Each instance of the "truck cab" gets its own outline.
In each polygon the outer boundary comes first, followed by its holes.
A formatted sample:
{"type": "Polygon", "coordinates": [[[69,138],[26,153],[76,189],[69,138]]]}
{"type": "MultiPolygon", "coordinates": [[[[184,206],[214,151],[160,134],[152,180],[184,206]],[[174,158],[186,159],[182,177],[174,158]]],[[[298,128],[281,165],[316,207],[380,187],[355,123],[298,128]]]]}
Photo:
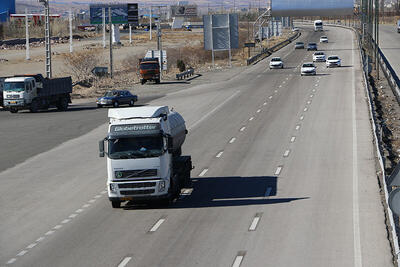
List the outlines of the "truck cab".
{"type": "Polygon", "coordinates": [[[3,90],[4,107],[8,108],[12,111],[16,110],[19,108],[31,103],[33,98],[37,97],[37,85],[35,79],[32,77],[13,77],[5,79],[3,90]]]}
{"type": "Polygon", "coordinates": [[[183,119],[177,112],[170,112],[166,106],[159,107],[137,107],[120,109],[109,109],[110,122],[107,137],[99,142],[100,158],[107,154],[107,186],[109,199],[113,208],[119,208],[122,201],[144,202],[159,201],[168,203],[179,195],[181,188],[190,183],[190,172],[192,168],[190,156],[181,156],[181,147],[187,133],[183,119]],[[105,141],[108,146],[105,150],[105,141]]]}
{"type": "Polygon", "coordinates": [[[322,20],[315,20],[314,23],[314,31],[323,31],[323,24],[322,20]]]}
{"type": "Polygon", "coordinates": [[[139,68],[141,84],[143,84],[150,80],[153,81],[158,84],[160,83],[160,64],[158,58],[145,58],[140,61],[139,68]]]}

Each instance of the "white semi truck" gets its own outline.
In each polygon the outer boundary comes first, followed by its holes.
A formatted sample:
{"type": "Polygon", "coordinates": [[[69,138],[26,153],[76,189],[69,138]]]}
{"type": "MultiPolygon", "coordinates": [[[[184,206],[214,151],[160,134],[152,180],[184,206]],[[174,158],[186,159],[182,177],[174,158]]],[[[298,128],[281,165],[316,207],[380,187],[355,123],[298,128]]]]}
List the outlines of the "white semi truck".
{"type": "Polygon", "coordinates": [[[185,140],[187,132],[184,119],[179,113],[172,111],[166,106],[148,106],[146,107],[138,107],[109,109],[108,116],[110,120],[107,137],[99,142],[100,157],[107,155],[107,181],[108,195],[113,208],[119,208],[122,202],[127,201],[146,203],[156,201],[168,204],[175,198],[179,196],[181,189],[191,184],[190,173],[192,169],[191,156],[181,156],[181,147],[185,140]],[[105,150],[105,141],[107,145],[105,150]]]}
{"type": "Polygon", "coordinates": [[[322,20],[315,20],[314,23],[314,31],[323,31],[323,24],[322,20]]]}
{"type": "Polygon", "coordinates": [[[36,112],[42,109],[47,109],[50,107],[54,106],[63,111],[67,110],[69,102],[71,103],[70,93],[72,93],[72,82],[71,77],[67,77],[50,79],[45,78],[40,74],[36,74],[34,75],[18,75],[5,78],[3,84],[3,103],[4,107],[11,111],[10,112],[15,113],[23,109],[30,109],[31,112],[36,112]]]}

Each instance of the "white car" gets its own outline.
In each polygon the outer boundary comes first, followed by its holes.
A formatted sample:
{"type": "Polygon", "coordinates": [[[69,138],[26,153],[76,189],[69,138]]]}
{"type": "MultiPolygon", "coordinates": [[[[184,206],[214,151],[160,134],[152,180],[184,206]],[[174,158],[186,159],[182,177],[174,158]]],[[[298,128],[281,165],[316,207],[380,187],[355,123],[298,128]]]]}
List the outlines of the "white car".
{"type": "Polygon", "coordinates": [[[315,52],[313,55],[313,62],[324,62],[326,61],[326,57],[324,52],[318,51],[320,52],[315,52]]]}
{"type": "Polygon", "coordinates": [[[328,37],[326,36],[321,36],[320,39],[320,43],[328,43],[328,37]]]}
{"type": "Polygon", "coordinates": [[[299,28],[295,27],[291,30],[294,32],[298,32],[299,30],[299,28]]]}
{"type": "Polygon", "coordinates": [[[273,57],[270,62],[269,67],[271,69],[275,68],[279,68],[283,69],[284,67],[284,66],[283,62],[280,57],[273,57]]]}
{"type": "Polygon", "coordinates": [[[326,61],[326,66],[327,68],[334,67],[340,67],[341,65],[341,59],[336,55],[331,55],[333,56],[329,56],[326,61]]]}
{"type": "Polygon", "coordinates": [[[302,67],[301,68],[301,76],[306,75],[316,75],[316,67],[313,62],[309,62],[307,63],[303,63],[302,67]]]}

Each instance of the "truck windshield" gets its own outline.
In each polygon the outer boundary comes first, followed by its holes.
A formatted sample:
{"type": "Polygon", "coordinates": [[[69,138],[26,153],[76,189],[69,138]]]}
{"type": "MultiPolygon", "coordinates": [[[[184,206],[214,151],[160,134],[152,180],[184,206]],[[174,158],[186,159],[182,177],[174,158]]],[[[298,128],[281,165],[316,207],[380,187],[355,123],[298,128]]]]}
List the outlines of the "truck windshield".
{"type": "Polygon", "coordinates": [[[148,63],[150,64],[140,64],[140,69],[145,70],[150,70],[157,69],[159,68],[158,64],[152,63],[148,63]]]}
{"type": "Polygon", "coordinates": [[[139,137],[123,138],[111,139],[108,141],[109,157],[112,159],[119,159],[138,158],[157,157],[163,154],[163,140],[161,136],[152,136],[150,137],[139,137]]]}
{"type": "Polygon", "coordinates": [[[10,91],[19,92],[24,91],[24,82],[6,82],[4,85],[4,91],[10,91]]]}

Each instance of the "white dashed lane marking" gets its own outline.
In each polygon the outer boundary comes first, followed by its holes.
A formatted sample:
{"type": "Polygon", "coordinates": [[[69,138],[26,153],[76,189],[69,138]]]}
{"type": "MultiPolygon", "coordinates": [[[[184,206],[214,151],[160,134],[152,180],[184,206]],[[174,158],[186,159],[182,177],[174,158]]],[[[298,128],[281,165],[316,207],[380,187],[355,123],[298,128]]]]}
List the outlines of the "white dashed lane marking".
{"type": "Polygon", "coordinates": [[[290,141],[291,141],[291,143],[295,142],[296,137],[294,136],[293,136],[290,141]]]}
{"type": "Polygon", "coordinates": [[[162,219],[159,219],[156,223],[150,230],[150,232],[154,232],[157,231],[157,230],[166,219],[164,218],[160,218],[162,219]]]}
{"type": "Polygon", "coordinates": [[[283,156],[286,157],[288,157],[290,153],[290,150],[287,150],[285,151],[283,156]]]}
{"type": "Polygon", "coordinates": [[[279,175],[281,172],[283,167],[282,166],[278,166],[274,174],[277,175],[279,175]]]}
{"type": "Polygon", "coordinates": [[[220,158],[222,156],[223,152],[222,150],[221,152],[219,152],[216,156],[216,158],[220,158]]]}
{"type": "Polygon", "coordinates": [[[129,262],[132,258],[130,257],[125,257],[118,266],[119,267],[125,267],[129,262]]]}
{"type": "Polygon", "coordinates": [[[240,130],[240,132],[243,132],[246,128],[247,127],[242,127],[240,130]]]}
{"type": "Polygon", "coordinates": [[[208,169],[204,169],[199,175],[201,177],[205,175],[207,173],[208,169]]]}
{"type": "Polygon", "coordinates": [[[228,142],[231,144],[235,142],[236,138],[234,137],[228,142]]]}

